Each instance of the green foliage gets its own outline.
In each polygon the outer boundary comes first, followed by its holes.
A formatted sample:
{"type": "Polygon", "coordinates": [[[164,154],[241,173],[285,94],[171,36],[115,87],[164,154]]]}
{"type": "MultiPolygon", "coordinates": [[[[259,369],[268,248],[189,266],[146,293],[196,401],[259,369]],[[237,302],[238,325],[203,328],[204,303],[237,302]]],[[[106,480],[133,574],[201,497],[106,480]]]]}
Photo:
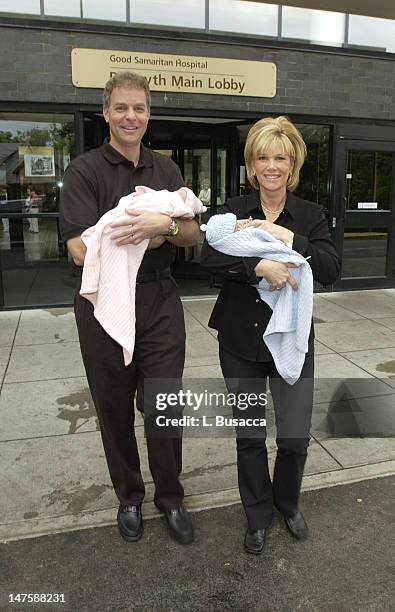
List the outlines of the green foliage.
{"type": "Polygon", "coordinates": [[[0,131],[0,143],[17,143],[20,141],[9,131],[0,131]]]}
{"type": "Polygon", "coordinates": [[[57,123],[53,123],[49,128],[34,127],[29,130],[23,131],[19,130],[14,134],[10,131],[0,131],[0,143],[16,143],[27,147],[52,146],[56,149],[60,149],[63,154],[70,154],[73,158],[75,145],[74,130],[74,124],[70,122],[61,124],[57,123]]]}

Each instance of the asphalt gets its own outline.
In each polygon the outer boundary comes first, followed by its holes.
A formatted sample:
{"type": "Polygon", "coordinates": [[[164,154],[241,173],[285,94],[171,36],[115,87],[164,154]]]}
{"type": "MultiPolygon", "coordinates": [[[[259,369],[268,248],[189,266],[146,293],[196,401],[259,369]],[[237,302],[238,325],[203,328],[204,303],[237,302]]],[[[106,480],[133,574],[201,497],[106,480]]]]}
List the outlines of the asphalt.
{"type": "Polygon", "coordinates": [[[245,522],[240,504],[222,508],[194,513],[195,543],[185,547],[169,539],[163,517],[146,521],[144,537],[137,543],[126,543],[120,537],[116,527],[102,527],[7,543],[0,546],[1,578],[1,610],[41,610],[171,612],[186,611],[329,612],[380,612],[393,610],[395,598],[393,553],[395,504],[395,477],[385,477],[372,480],[307,492],[302,495],[301,505],[310,527],[310,538],[304,542],[295,541],[286,530],[281,517],[277,515],[268,533],[264,554],[258,557],[244,553],[242,545],[245,522]],[[64,593],[65,604],[20,604],[12,606],[7,604],[9,593],[64,593]]]}

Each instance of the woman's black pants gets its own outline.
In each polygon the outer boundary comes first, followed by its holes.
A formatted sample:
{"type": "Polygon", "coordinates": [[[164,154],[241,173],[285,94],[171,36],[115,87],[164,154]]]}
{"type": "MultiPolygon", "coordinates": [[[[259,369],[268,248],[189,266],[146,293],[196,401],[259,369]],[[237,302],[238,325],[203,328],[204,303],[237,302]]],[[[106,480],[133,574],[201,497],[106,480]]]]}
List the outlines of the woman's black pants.
{"type": "Polygon", "coordinates": [[[314,355],[310,353],[306,356],[300,379],[292,386],[285,382],[279,375],[273,362],[252,362],[230,352],[220,346],[220,359],[222,371],[228,391],[245,400],[247,393],[253,399],[245,410],[234,408],[233,413],[234,417],[240,419],[250,418],[261,419],[265,416],[265,406],[255,404],[255,396],[266,392],[266,379],[269,378],[269,385],[273,400],[277,433],[276,439],[277,449],[272,484],[269,472],[266,444],[266,427],[236,427],[238,478],[239,490],[250,530],[255,531],[269,526],[273,519],[273,505],[285,516],[292,516],[297,509],[309,441],[313,398],[314,355]]]}

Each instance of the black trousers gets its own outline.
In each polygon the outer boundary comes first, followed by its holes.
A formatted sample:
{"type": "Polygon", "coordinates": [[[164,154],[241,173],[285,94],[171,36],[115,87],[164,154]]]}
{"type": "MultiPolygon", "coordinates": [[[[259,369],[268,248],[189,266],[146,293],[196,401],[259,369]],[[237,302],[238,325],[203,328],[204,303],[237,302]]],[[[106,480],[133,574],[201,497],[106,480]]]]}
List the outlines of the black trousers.
{"type": "MultiPolygon", "coordinates": [[[[237,458],[239,491],[246,515],[249,527],[253,531],[269,526],[273,517],[273,505],[285,516],[291,516],[297,509],[309,441],[313,398],[314,355],[307,355],[305,360],[300,379],[292,386],[286,383],[279,375],[273,362],[252,362],[229,352],[220,345],[220,362],[228,391],[237,394],[257,394],[266,392],[266,381],[268,377],[275,411],[277,452],[272,483],[270,478],[266,445],[266,428],[262,427],[236,429],[237,458]]],[[[234,418],[254,417],[261,418],[265,416],[265,407],[253,405],[244,410],[234,409],[234,418]]]]}
{"type": "MultiPolygon", "coordinates": [[[[125,368],[122,348],[103,329],[94,317],[92,304],[78,294],[75,299],[75,311],[81,350],[89,386],[99,420],[102,439],[110,475],[116,494],[121,504],[140,504],[145,494],[145,489],[140,469],[140,462],[134,428],[134,399],[136,392],[139,405],[145,405],[141,396],[146,378],[170,378],[180,389],[185,357],[185,331],[183,311],[177,288],[173,279],[164,279],[158,281],[140,284],[136,288],[136,339],[132,363],[125,368]]],[[[182,442],[180,434],[163,438],[151,437],[146,434],[149,465],[155,486],[155,503],[160,510],[178,507],[182,501],[184,493],[179,477],[182,467],[182,442]]]]}

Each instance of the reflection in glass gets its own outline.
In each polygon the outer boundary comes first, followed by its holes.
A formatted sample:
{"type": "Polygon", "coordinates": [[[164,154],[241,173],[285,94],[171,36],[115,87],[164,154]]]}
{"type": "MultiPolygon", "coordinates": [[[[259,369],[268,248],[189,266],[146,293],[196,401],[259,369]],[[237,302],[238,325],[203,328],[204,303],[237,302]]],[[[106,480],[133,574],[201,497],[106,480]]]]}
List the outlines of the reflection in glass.
{"type": "Polygon", "coordinates": [[[276,37],[278,32],[278,6],[273,4],[268,4],[257,2],[253,2],[242,0],[210,0],[209,7],[209,29],[214,30],[252,34],[263,36],[267,36],[276,37]]]}
{"type": "Polygon", "coordinates": [[[64,248],[59,238],[56,217],[44,217],[43,213],[58,213],[59,192],[64,172],[74,153],[74,117],[70,115],[0,113],[0,272],[3,286],[5,307],[62,303],[70,303],[75,286],[64,248]]]}
{"type": "Polygon", "coordinates": [[[172,159],[173,155],[173,150],[171,149],[154,149],[154,151],[171,159],[172,159]]]}
{"type": "Polygon", "coordinates": [[[388,151],[347,150],[347,190],[346,195],[347,199],[346,206],[346,210],[362,210],[366,209],[389,210],[391,198],[391,187],[392,165],[393,153],[388,151]]]}
{"type": "Polygon", "coordinates": [[[249,191],[249,184],[247,178],[246,169],[245,165],[240,165],[239,168],[239,195],[243,195],[249,191]]]}
{"type": "Polygon", "coordinates": [[[345,15],[340,13],[310,9],[299,8],[287,6],[283,6],[282,11],[282,34],[283,38],[287,38],[296,39],[318,44],[341,45],[344,43],[345,33],[345,15]]]}
{"type": "Polygon", "coordinates": [[[29,14],[40,15],[41,12],[40,7],[40,0],[2,0],[0,3],[0,12],[22,13],[29,14]]]}
{"type": "Polygon", "coordinates": [[[84,18],[105,20],[112,21],[126,21],[126,4],[125,0],[111,0],[110,2],[107,0],[82,0],[82,13],[84,18]]]}
{"type": "MultiPolygon", "coordinates": [[[[342,270],[341,275],[342,279],[353,278],[376,277],[385,276],[386,272],[386,267],[388,244],[388,234],[386,229],[376,229],[373,231],[349,227],[344,234],[342,265],[342,270]]],[[[348,213],[352,216],[356,213],[348,213]]],[[[348,224],[352,223],[352,217],[348,224]]]]}
{"type": "Polygon", "coordinates": [[[44,0],[44,14],[46,15],[63,16],[74,17],[81,18],[81,5],[80,0],[69,0],[65,3],[64,0],[44,0]]]}
{"type": "Polygon", "coordinates": [[[204,29],[205,27],[205,0],[130,0],[130,18],[131,22],[161,25],[173,27],[179,26],[204,29]]]}
{"type": "MultiPolygon", "coordinates": [[[[197,220],[199,225],[206,222],[210,214],[211,192],[211,152],[209,148],[205,149],[184,149],[184,177],[185,185],[191,189],[202,201],[207,208],[207,212],[200,215],[197,220]]],[[[200,232],[199,240],[197,245],[192,247],[185,248],[185,261],[199,264],[200,258],[201,247],[204,240],[204,233],[200,232]]]]}
{"type": "MultiPolygon", "coordinates": [[[[79,279],[74,267],[69,263],[66,255],[62,252],[63,246],[59,244],[57,224],[57,218],[42,218],[37,220],[38,232],[34,233],[29,232],[28,219],[24,222],[19,242],[11,242],[10,233],[5,233],[0,225],[0,250],[1,269],[5,307],[34,306],[53,304],[71,304],[77,288],[79,279]]],[[[10,228],[13,222],[20,221],[9,218],[10,228]]]]}
{"type": "Polygon", "coordinates": [[[307,156],[300,173],[300,183],[295,193],[302,198],[319,204],[325,208],[328,208],[328,188],[329,156],[329,140],[330,130],[328,126],[301,124],[297,124],[297,127],[301,133],[307,148],[307,156]]]}
{"type": "Polygon", "coordinates": [[[6,192],[7,200],[20,201],[25,212],[29,212],[26,207],[38,208],[40,212],[54,212],[58,211],[57,193],[65,170],[70,160],[74,155],[74,117],[69,115],[49,115],[0,113],[0,188],[6,192]],[[34,195],[30,198],[31,191],[34,195]]]}
{"type": "Polygon", "coordinates": [[[395,20],[378,18],[356,15],[350,15],[349,22],[349,27],[348,44],[353,46],[373,48],[380,51],[395,52],[395,20]]]}
{"type": "Polygon", "coordinates": [[[211,165],[210,167],[211,152],[209,148],[205,149],[185,149],[184,154],[184,179],[186,186],[190,188],[194,193],[199,194],[204,185],[211,183],[211,165]]]}
{"type": "MultiPolygon", "coordinates": [[[[224,203],[226,199],[226,163],[227,165],[226,149],[218,149],[217,152],[217,198],[216,202],[218,207],[224,203]]],[[[218,212],[222,212],[219,209],[218,212]]]]}

